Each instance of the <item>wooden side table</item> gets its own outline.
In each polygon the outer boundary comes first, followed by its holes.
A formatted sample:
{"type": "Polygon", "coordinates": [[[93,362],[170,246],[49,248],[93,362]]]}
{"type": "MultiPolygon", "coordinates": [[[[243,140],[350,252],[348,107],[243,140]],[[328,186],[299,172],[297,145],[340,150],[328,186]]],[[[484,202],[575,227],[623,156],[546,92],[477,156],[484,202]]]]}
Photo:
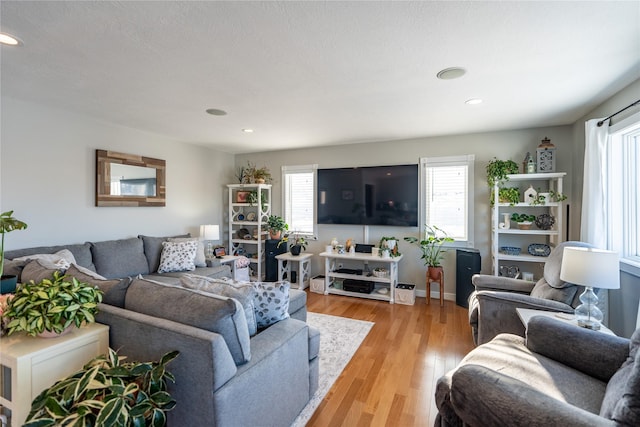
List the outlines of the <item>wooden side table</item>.
{"type": "Polygon", "coordinates": [[[276,258],[278,261],[278,280],[282,281],[286,272],[289,281],[291,278],[291,267],[292,263],[297,262],[297,280],[296,282],[298,289],[304,289],[307,287],[310,280],[310,261],[313,254],[309,253],[302,253],[296,256],[293,255],[289,252],[277,255],[276,258]],[[287,265],[284,265],[285,261],[287,265]]]}
{"type": "Polygon", "coordinates": [[[17,427],[23,424],[31,408],[31,403],[40,392],[53,385],[56,381],[71,375],[82,368],[88,361],[97,356],[108,352],[109,340],[109,326],[93,323],[73,330],[65,335],[55,338],[44,338],[32,337],[22,333],[0,338],[0,407],[0,411],[7,416],[10,410],[10,426],[17,427]]]}

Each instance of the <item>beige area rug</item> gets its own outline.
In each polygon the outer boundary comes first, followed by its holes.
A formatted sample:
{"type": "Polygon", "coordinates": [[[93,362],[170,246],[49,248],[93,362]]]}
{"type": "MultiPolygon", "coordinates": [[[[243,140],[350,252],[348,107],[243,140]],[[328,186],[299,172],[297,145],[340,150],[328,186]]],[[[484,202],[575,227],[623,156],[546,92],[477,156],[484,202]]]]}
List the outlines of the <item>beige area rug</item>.
{"type": "Polygon", "coordinates": [[[336,380],[355,353],[373,326],[373,322],[364,321],[336,316],[308,312],[307,324],[319,330],[321,334],[319,356],[319,384],[318,389],[309,402],[292,425],[292,427],[301,427],[305,426],[336,380]]]}

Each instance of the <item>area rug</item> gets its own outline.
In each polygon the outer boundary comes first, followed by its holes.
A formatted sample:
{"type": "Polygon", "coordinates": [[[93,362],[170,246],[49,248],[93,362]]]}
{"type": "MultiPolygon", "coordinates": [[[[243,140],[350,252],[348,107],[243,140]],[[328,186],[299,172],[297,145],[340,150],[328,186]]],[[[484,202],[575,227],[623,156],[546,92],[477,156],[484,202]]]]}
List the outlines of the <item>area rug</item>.
{"type": "Polygon", "coordinates": [[[319,388],[294,422],[291,427],[304,427],[326,395],[338,377],[351,359],[375,323],[335,316],[308,312],[307,321],[309,325],[319,330],[321,334],[319,356],[319,388]]]}

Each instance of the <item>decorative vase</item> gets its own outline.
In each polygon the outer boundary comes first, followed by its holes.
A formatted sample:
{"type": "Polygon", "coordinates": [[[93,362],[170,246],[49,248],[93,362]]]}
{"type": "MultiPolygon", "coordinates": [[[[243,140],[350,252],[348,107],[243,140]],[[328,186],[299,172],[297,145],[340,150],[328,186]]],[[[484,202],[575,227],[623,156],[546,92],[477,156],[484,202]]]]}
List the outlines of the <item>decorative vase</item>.
{"type": "Polygon", "coordinates": [[[17,275],[2,275],[0,279],[0,294],[4,294],[11,293],[15,292],[17,283],[17,275]]]}
{"type": "Polygon", "coordinates": [[[439,281],[443,273],[443,267],[441,266],[428,266],[427,273],[427,277],[431,280],[435,281],[439,281]]]}
{"type": "Polygon", "coordinates": [[[532,223],[533,222],[518,222],[517,224],[519,229],[523,230],[527,230],[531,229],[532,223]]]}
{"type": "Polygon", "coordinates": [[[36,335],[40,338],[55,338],[66,335],[67,334],[72,331],[72,326],[69,326],[62,330],[64,331],[57,333],[55,332],[46,330],[36,335]]]}
{"type": "Polygon", "coordinates": [[[503,213],[504,221],[504,229],[510,229],[510,220],[511,214],[509,213],[503,213]]]}
{"type": "Polygon", "coordinates": [[[256,180],[255,178],[255,183],[258,184],[264,184],[266,182],[264,178],[257,178],[256,180]]]}
{"type": "Polygon", "coordinates": [[[291,245],[290,251],[292,255],[296,256],[300,255],[302,249],[301,245],[293,245],[292,247],[291,245]]]}

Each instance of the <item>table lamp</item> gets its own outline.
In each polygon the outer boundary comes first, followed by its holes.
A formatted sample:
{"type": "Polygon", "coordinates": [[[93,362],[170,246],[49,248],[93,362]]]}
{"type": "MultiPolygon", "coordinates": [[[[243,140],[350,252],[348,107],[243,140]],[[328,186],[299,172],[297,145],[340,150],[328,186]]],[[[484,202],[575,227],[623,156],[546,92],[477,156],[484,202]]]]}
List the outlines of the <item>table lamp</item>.
{"type": "Polygon", "coordinates": [[[206,241],[206,249],[205,253],[207,258],[211,258],[213,255],[213,250],[212,241],[218,241],[220,238],[219,225],[200,225],[200,238],[204,241],[206,241]]]}
{"type": "Polygon", "coordinates": [[[619,262],[618,253],[604,250],[580,247],[564,247],[560,276],[561,280],[578,285],[585,286],[585,291],[580,297],[581,304],[575,310],[575,316],[579,326],[595,330],[600,330],[603,313],[597,306],[598,296],[593,292],[593,288],[616,289],[620,287],[619,262]]]}

